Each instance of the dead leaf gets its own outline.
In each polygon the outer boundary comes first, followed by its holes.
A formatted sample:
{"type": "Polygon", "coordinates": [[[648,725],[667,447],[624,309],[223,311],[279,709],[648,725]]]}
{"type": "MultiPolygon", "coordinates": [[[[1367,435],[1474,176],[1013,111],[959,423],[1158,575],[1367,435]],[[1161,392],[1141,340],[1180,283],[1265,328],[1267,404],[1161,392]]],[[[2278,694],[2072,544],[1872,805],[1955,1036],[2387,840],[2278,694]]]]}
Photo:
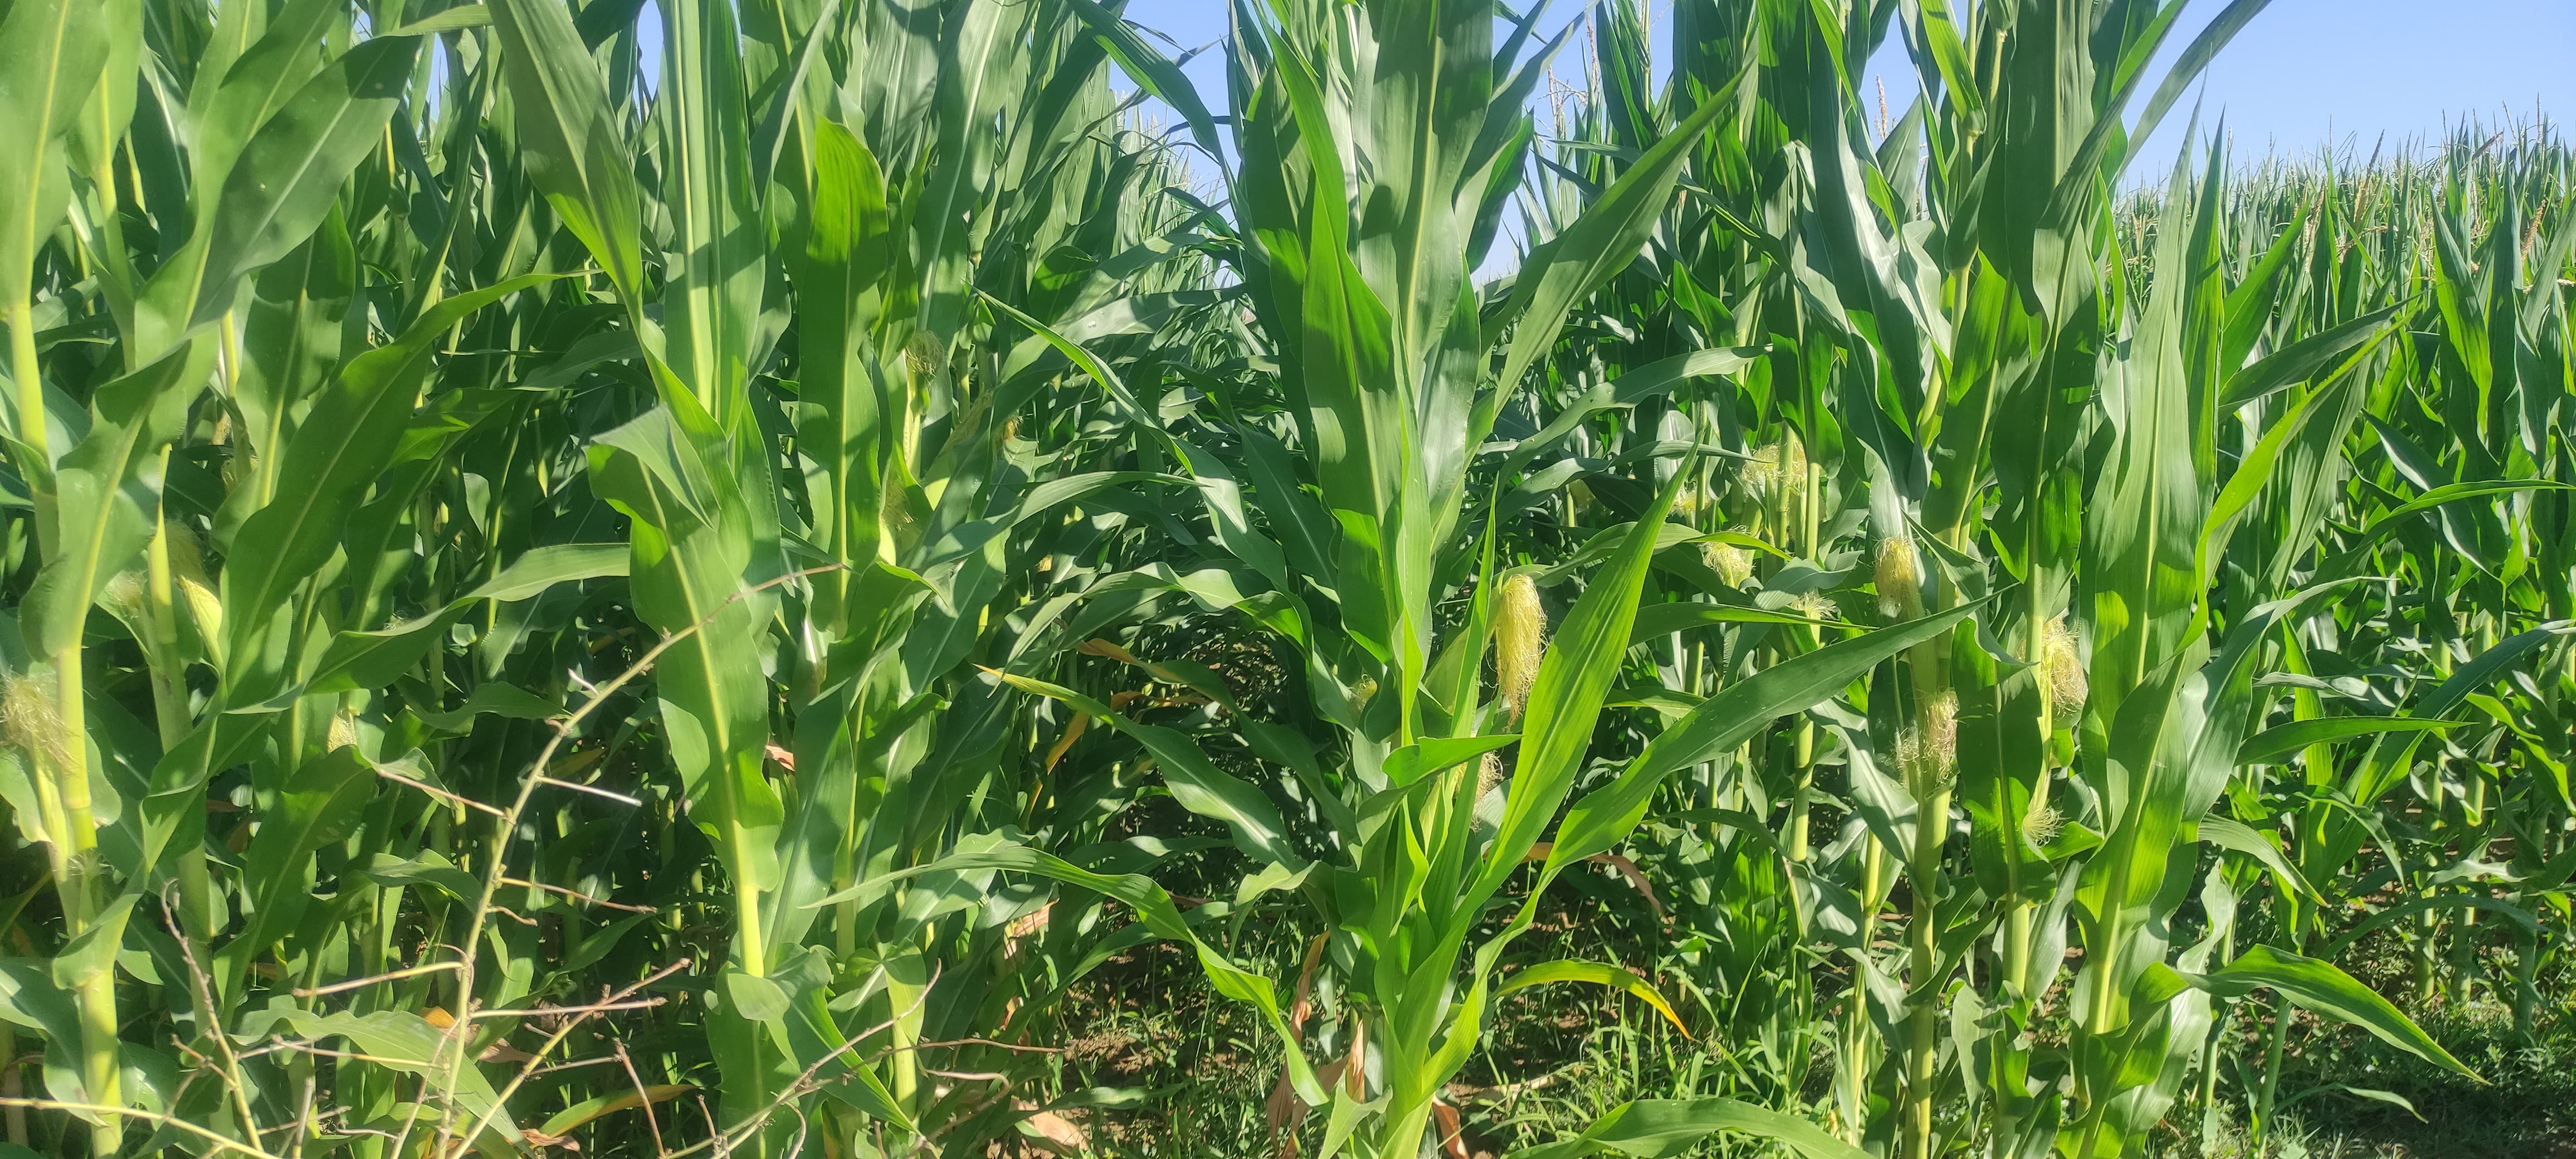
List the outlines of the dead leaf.
{"type": "Polygon", "coordinates": [[[1440,1153],[1443,1159],[1470,1159],[1463,1138],[1463,1126],[1459,1111],[1446,1101],[1435,1099],[1432,1106],[1440,1153]]]}
{"type": "Polygon", "coordinates": [[[1019,1130],[1039,1150],[1055,1155],[1076,1155],[1088,1150],[1088,1136],[1079,1126],[1053,1111],[1039,1111],[1021,1120],[1019,1130]]]}

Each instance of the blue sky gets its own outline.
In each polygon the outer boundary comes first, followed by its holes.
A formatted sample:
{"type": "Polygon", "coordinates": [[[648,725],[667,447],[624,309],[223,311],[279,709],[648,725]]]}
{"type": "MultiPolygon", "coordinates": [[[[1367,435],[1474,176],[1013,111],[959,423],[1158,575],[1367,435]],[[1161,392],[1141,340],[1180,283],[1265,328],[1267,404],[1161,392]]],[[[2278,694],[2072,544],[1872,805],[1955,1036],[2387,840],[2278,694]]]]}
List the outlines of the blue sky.
{"type": "MultiPolygon", "coordinates": [[[[2274,0],[2209,68],[2200,87],[2205,126],[2223,114],[2240,159],[2272,150],[2303,155],[2330,143],[2366,154],[2384,132],[2392,143],[2438,133],[2446,121],[2471,113],[2492,121],[2508,114],[2521,118],[2576,108],[2576,0],[2274,0]]],[[[1217,40],[1224,32],[1227,0],[1130,0],[1128,16],[1190,48],[1217,40]]],[[[2158,179],[2170,164],[2191,110],[2186,98],[2140,157],[2130,179],[2158,179]]],[[[1897,112],[1913,90],[1912,69],[1899,48],[1873,63],[1897,112]]],[[[2224,6],[2224,0],[2193,0],[2170,39],[2172,55],[2224,6]]],[[[1213,107],[1222,103],[1221,74],[1213,51],[1190,68],[1213,107]]],[[[1585,6],[1577,0],[1558,0],[1548,6],[1550,26],[1579,15],[1585,6]]],[[[1579,76],[1578,44],[1568,44],[1565,71],[1579,76]]],[[[1671,0],[1653,0],[1658,23],[1670,12],[1671,0]]]]}

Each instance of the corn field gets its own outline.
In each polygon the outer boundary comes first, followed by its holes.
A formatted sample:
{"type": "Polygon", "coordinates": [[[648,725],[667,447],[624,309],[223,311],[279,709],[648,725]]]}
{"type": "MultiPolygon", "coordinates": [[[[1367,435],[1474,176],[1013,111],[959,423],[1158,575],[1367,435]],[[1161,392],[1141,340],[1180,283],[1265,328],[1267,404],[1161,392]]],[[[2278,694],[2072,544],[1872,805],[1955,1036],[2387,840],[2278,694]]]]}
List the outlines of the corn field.
{"type": "Polygon", "coordinates": [[[2576,1035],[2576,365],[2569,360],[2575,157],[2545,121],[2293,160],[2237,154],[2194,83],[2266,0],[2149,0],[1677,0],[1651,23],[1641,0],[1234,0],[1222,43],[1176,46],[1105,0],[6,0],[0,7],[0,429],[0,1157],[1442,1156],[2063,1157],[2292,1155],[2320,1117],[2435,1113],[2344,1056],[2509,1094],[2496,1062],[2576,1035]],[[1097,1064],[1107,1014],[1186,1009],[1223,1052],[1222,1094],[1097,1064]],[[1886,52],[1920,78],[1893,107],[1866,72],[1886,52]],[[2191,143],[2150,173],[2137,145],[2161,125],[2191,143]],[[2477,1020],[2509,1050],[2466,1058],[2452,1029],[2477,1020]]]}

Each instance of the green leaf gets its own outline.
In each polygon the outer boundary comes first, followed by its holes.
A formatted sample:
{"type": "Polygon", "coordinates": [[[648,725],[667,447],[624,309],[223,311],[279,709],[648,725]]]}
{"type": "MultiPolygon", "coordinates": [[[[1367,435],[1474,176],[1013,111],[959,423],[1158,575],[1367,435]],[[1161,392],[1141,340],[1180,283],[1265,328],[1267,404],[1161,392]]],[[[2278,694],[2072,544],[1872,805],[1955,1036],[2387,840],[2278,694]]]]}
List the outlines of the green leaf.
{"type": "MultiPolygon", "coordinates": [[[[669,220],[668,246],[685,259],[665,265],[661,317],[667,366],[721,432],[740,439],[754,431],[745,386],[765,343],[758,324],[766,277],[767,237],[760,202],[764,190],[753,187],[749,116],[741,36],[732,0],[673,0],[663,5],[665,28],[661,91],[655,118],[663,132],[658,163],[662,178],[662,207],[669,220]]],[[[759,470],[766,460],[740,459],[738,469],[759,470]]]]}
{"type": "Polygon", "coordinates": [[[292,617],[269,614],[287,606],[295,588],[330,559],[351,515],[401,440],[436,348],[447,332],[469,314],[504,297],[562,275],[532,274],[440,301],[391,344],[359,354],[345,364],[338,378],[314,400],[311,412],[283,453],[277,497],[246,519],[232,546],[222,582],[231,669],[225,673],[231,704],[257,703],[275,694],[284,675],[282,631],[292,625],[292,617]]]}
{"type": "Polygon", "coordinates": [[[1649,363],[1594,386],[1570,401],[1536,433],[1511,446],[1501,469],[1508,476],[1540,452],[1562,440],[1592,416],[1604,410],[1632,406],[1647,399],[1662,396],[1689,379],[1734,373],[1750,365],[1765,352],[1761,347],[1703,349],[1649,363]]]}
{"type": "Polygon", "coordinates": [[[534,721],[552,720],[568,716],[570,709],[511,684],[487,681],[476,686],[461,705],[451,711],[413,710],[423,723],[438,731],[459,734],[471,731],[476,718],[488,714],[512,719],[534,721]]]}
{"type": "Polygon", "coordinates": [[[1676,125],[1623,172],[1584,213],[1525,262],[1515,281],[1512,298],[1497,321],[1514,325],[1501,374],[1496,381],[1505,394],[1515,391],[1523,373],[1553,346],[1572,307],[1612,275],[1628,266],[1665,212],[1686,160],[1693,154],[1703,134],[1734,102],[1721,97],[1709,100],[1676,125]]]}
{"type": "MultiPolygon", "coordinates": [[[[2357,391],[2359,386],[2348,379],[2301,397],[2285,416],[2275,419],[2214,500],[2200,532],[2198,552],[2200,574],[2207,579],[2216,575],[2219,553],[2225,549],[2240,519],[2266,494],[2273,493],[2276,474],[2285,466],[2298,463],[2302,439],[2312,420],[2334,410],[2348,422],[2349,408],[2342,407],[2343,400],[2357,391]]],[[[2339,442],[2344,430],[2336,429],[2323,432],[2324,437],[2339,442]]],[[[2294,477],[2279,480],[2292,489],[2305,481],[2294,477]]]]}
{"type": "Polygon", "coordinates": [[[464,3],[404,24],[390,31],[387,35],[406,36],[424,36],[471,28],[486,27],[492,23],[491,9],[481,4],[464,3]]]}
{"type": "Polygon", "coordinates": [[[452,900],[472,903],[481,896],[481,880],[456,867],[453,862],[435,850],[424,850],[407,859],[380,852],[373,855],[363,871],[368,879],[387,888],[421,887],[436,889],[452,900]]]}
{"type": "Polygon", "coordinates": [[[165,324],[192,329],[211,323],[231,308],[238,285],[249,272],[285,256],[314,232],[330,210],[350,172],[381,144],[386,123],[399,104],[411,73],[419,42],[412,36],[382,36],[357,45],[287,98],[246,144],[222,186],[213,219],[201,225],[198,235],[205,247],[200,270],[176,261],[154,280],[155,300],[187,302],[184,319],[174,311],[164,315],[165,324]],[[184,280],[165,289],[161,283],[171,276],[184,280]]]}
{"type": "Polygon", "coordinates": [[[12,144],[12,157],[33,158],[46,140],[70,130],[111,51],[106,31],[114,25],[99,18],[95,0],[17,0],[0,20],[0,139],[12,144]]]}
{"type": "Polygon", "coordinates": [[[1281,1039],[1291,1080],[1309,1105],[1321,1105],[1326,1099],[1281,1011],[1271,980],[1240,968],[1202,940],[1180,914],[1170,895],[1150,879],[1139,875],[1104,875],[1085,870],[1054,856],[1014,842],[1001,842],[984,849],[957,853],[930,864],[905,869],[854,886],[811,903],[817,908],[874,897],[895,886],[901,879],[924,874],[989,869],[1029,873],[1114,898],[1135,911],[1138,921],[1158,936],[1191,946],[1202,968],[1221,995],[1254,1006],[1281,1039]]]}
{"type": "Polygon", "coordinates": [[[2341,716],[2291,722],[2269,729],[2245,740],[2236,753],[2237,763],[2244,765],[2274,763],[2311,745],[2373,734],[2436,731],[2464,725],[2465,721],[2403,717],[2341,716]]]}
{"type": "MultiPolygon", "coordinates": [[[[48,1078],[57,1073],[78,1082],[81,1072],[74,1060],[81,1040],[79,1013],[73,992],[56,980],[49,961],[25,958],[0,958],[0,1019],[44,1035],[48,1078]]],[[[77,1098],[71,1091],[55,1097],[77,1098]]]]}
{"type": "Polygon", "coordinates": [[[2345,323],[2303,338],[2229,376],[2219,407],[2223,411],[2232,411],[2277,391],[2308,380],[2334,362],[2381,335],[2405,302],[2378,309],[2345,323]]]}
{"type": "Polygon", "coordinates": [[[2483,1081],[2388,1001],[2329,962],[2306,958],[2258,944],[2219,970],[2196,980],[2202,987],[2222,996],[2238,996],[2259,988],[2271,988],[2300,1005],[2325,1016],[2359,1027],[2388,1043],[2471,1079],[2483,1081]]]}
{"type": "Polygon", "coordinates": [[[2358,1087],[2337,1083],[2330,1083],[2301,1092],[2280,1101],[2277,1108],[2286,1108],[2320,1093],[2336,1092],[2371,1101],[2386,1103],[2403,1109],[2422,1122],[2424,1117],[2411,1101],[2396,1093],[2380,1089],[2358,1087]]]}
{"type": "Polygon", "coordinates": [[[1867,1159],[1868,1153],[1839,1140],[1808,1121],[1726,1097],[1683,1100],[1646,1099],[1623,1104],[1601,1117],[1575,1139],[1514,1152],[1507,1159],[1571,1159],[1607,1153],[1658,1159],[1686,1154],[1708,1135],[1723,1131],[1745,1134],[1782,1144],[1807,1159],[1867,1159]]]}
{"type": "Polygon", "coordinates": [[[783,1016],[788,1009],[789,996],[774,980],[731,969],[724,974],[726,992],[734,1013],[755,1022],[768,1022],[783,1016]]]}
{"type": "Polygon", "coordinates": [[[1482,736],[1455,738],[1428,738],[1403,747],[1388,755],[1381,767],[1390,790],[1402,788],[1428,775],[1443,771],[1514,743],[1520,739],[1519,734],[1495,734],[1482,736]]]}
{"type": "MultiPolygon", "coordinates": [[[[2480,893],[2447,892],[2413,898],[2373,913],[2352,925],[2324,947],[2318,957],[2329,961],[2342,957],[2351,947],[2371,932],[2417,914],[2443,909],[2478,909],[2499,914],[2527,931],[2537,932],[2542,925],[2533,912],[2505,899],[2480,893]]],[[[2541,881],[2525,883],[2524,888],[2551,889],[2556,884],[2544,873],[2541,881]]]]}
{"type": "MultiPolygon", "coordinates": [[[[2123,702],[2179,651],[2204,593],[2197,551],[2208,511],[2196,456],[2194,391],[2184,352],[2190,321],[2185,290],[2191,278],[2159,278],[2103,393],[2103,416],[2110,429],[2097,480],[2085,500],[2080,577],[2090,616],[2090,709],[2103,721],[2117,722],[2123,702]]],[[[2154,256],[2158,269],[2181,269],[2191,258],[2192,219],[2181,208],[2192,203],[2187,149],[2165,194],[2167,213],[2154,256]]]]}
{"type": "Polygon", "coordinates": [[[1067,0],[1071,9],[1127,75],[1139,86],[1180,113],[1202,151],[1210,158],[1223,158],[1228,154],[1215,130],[1215,121],[1200,99],[1195,85],[1175,64],[1145,41],[1135,27],[1092,0],[1067,0]]]}
{"type": "Polygon", "coordinates": [[[20,612],[21,628],[30,647],[48,657],[78,643],[90,607],[114,575],[139,558],[160,508],[162,460],[156,451],[184,431],[189,411],[214,361],[212,343],[198,342],[173,350],[151,365],[102,385],[93,396],[91,432],[59,462],[54,483],[57,495],[57,552],[41,568],[20,612]]]}
{"type": "MultiPolygon", "coordinates": [[[[891,410],[876,362],[877,327],[885,296],[878,284],[891,260],[894,237],[883,174],[874,155],[853,134],[835,123],[817,126],[812,145],[814,177],[810,226],[795,274],[800,298],[800,360],[805,371],[799,394],[811,408],[797,428],[806,453],[820,462],[828,489],[815,514],[817,545],[832,557],[850,565],[877,559],[883,549],[881,525],[886,460],[891,448],[882,417],[891,410]]],[[[846,605],[856,578],[843,571],[815,579],[823,605],[815,618],[829,629],[844,631],[863,615],[846,605]]]]}
{"type": "Polygon", "coordinates": [[[1167,443],[1171,441],[1152,414],[1106,363],[1084,347],[1045,323],[992,295],[984,293],[983,300],[1004,315],[1025,326],[1056,349],[1112,396],[1139,427],[1167,443]]]}
{"type": "Polygon", "coordinates": [[[561,219],[599,263],[631,310],[639,308],[645,279],[640,250],[640,197],[627,149],[602,78],[574,24],[569,7],[554,0],[492,0],[492,28],[504,49],[503,63],[528,174],[561,219]]]}
{"type": "Polygon", "coordinates": [[[1620,548],[1592,579],[1547,646],[1525,708],[1518,758],[1497,834],[1469,890],[1462,912],[1473,913],[1521,862],[1569,794],[1593,740],[1595,726],[1627,652],[1641,592],[1672,501],[1692,472],[1678,470],[1630,530],[1620,548]]]}
{"type": "Polygon", "coordinates": [[[123,942],[126,926],[140,895],[129,892],[118,897],[93,918],[90,926],[64,944],[53,960],[51,967],[55,982],[66,990],[78,991],[83,980],[111,969],[123,942]]]}
{"type": "Polygon", "coordinates": [[[1872,667],[1916,645],[1940,637],[1977,612],[1981,604],[1971,603],[1866,633],[1781,662],[1720,691],[1655,738],[1636,759],[1636,764],[1655,776],[1712,759],[1734,747],[1781,716],[1817,705],[1839,692],[1872,667]]]}
{"type": "Polygon", "coordinates": [[[1657,786],[1674,771],[1719,757],[1780,717],[1821,704],[1872,667],[1916,645],[1945,635],[1978,608],[1971,604],[1864,634],[1776,664],[1709,697],[1649,742],[1612,783],[1578,800],[1559,829],[1547,863],[1549,873],[1617,845],[1641,822],[1657,786]]]}
{"type": "Polygon", "coordinates": [[[1191,737],[1171,729],[1135,722],[1108,706],[1065,687],[1010,673],[995,674],[1011,686],[1059,701],[1099,719],[1138,741],[1156,758],[1175,800],[1188,810],[1226,825],[1237,846],[1256,859],[1296,869],[1307,865],[1288,840],[1286,826],[1275,805],[1258,788],[1218,768],[1191,737]]]}
{"type": "Polygon", "coordinates": [[[2379,541],[2396,531],[2411,517],[2456,502],[2524,491],[2559,491],[2576,490],[2576,484],[2540,479],[2482,480],[2449,484],[2436,487],[2373,520],[2360,537],[2346,537],[2344,553],[2320,567],[2319,574],[2359,574],[2364,560],[2379,541]]]}
{"type": "MultiPolygon", "coordinates": [[[[108,62],[112,47],[108,34],[115,22],[100,18],[98,0],[17,0],[0,19],[0,147],[11,160],[6,173],[0,175],[0,306],[25,306],[39,248],[63,217],[69,196],[63,141],[108,62]]],[[[33,385],[21,383],[21,410],[33,385]]]]}
{"type": "Polygon", "coordinates": [[[558,544],[532,548],[480,586],[436,612],[375,630],[337,632],[297,694],[341,692],[385,686],[410,669],[456,620],[482,600],[514,601],[531,598],[560,583],[628,575],[631,550],[624,544],[558,544]]]}
{"type": "Polygon", "coordinates": [[[689,1084],[662,1084],[615,1092],[586,1099],[554,1114],[538,1129],[540,1134],[559,1138],[580,1127],[615,1112],[672,1100],[699,1088],[689,1084]]]}
{"type": "Polygon", "coordinates": [[[1815,619],[1792,613],[1771,611],[1748,606],[1692,601],[1646,604],[1640,607],[1633,628],[1632,643],[1643,643],[1685,630],[1738,623],[1835,626],[1836,621],[1815,619]]]}
{"type": "Polygon", "coordinates": [[[342,747],[304,762],[278,790],[274,805],[261,811],[259,826],[243,856],[242,889],[260,904],[242,930],[218,951],[218,985],[228,994],[248,967],[290,932],[314,897],[306,883],[313,854],[326,844],[346,838],[375,789],[376,769],[353,747],[342,747]]]}
{"type": "MultiPolygon", "coordinates": [[[[201,62],[199,75],[188,100],[196,122],[187,160],[207,209],[219,201],[223,179],[233,171],[247,144],[329,61],[315,48],[348,29],[350,13],[344,0],[292,0],[273,11],[254,41],[228,62],[211,59],[201,62]]],[[[232,39],[219,31],[219,42],[232,39]]]]}
{"type": "Polygon", "coordinates": [[[248,1047],[277,1034],[318,1045],[333,1039],[344,1039],[373,1065],[422,1078],[427,1101],[452,1098],[468,1123],[492,1112],[493,1121],[482,1139],[471,1141],[486,1153],[512,1154],[508,1147],[494,1148],[499,1139],[515,1141],[521,1137],[505,1106],[496,1110],[497,1095],[480,1067],[469,1064],[451,1069],[442,1054],[442,1042],[450,1052],[458,1046],[419,1014],[408,1010],[380,1010],[362,1014],[346,1010],[325,1014],[299,1008],[283,994],[261,1009],[244,1011],[232,1034],[236,1042],[248,1047]]]}
{"type": "Polygon", "coordinates": [[[2228,6],[2216,14],[2173,63],[2129,134],[2131,157],[2152,138],[2163,117],[2183,93],[2233,37],[2269,4],[2271,0],[2233,0],[2228,6]]]}
{"type": "Polygon", "coordinates": [[[2231,818],[2213,814],[2201,818],[2196,827],[2200,840],[2222,848],[2247,854],[2275,873],[2281,881],[2313,901],[2324,904],[2324,898],[2278,847],[2259,832],[2231,818]]]}
{"type": "Polygon", "coordinates": [[[1621,989],[1649,1004],[1688,1040],[1694,1038],[1674,1010],[1650,981],[1619,965],[1571,960],[1553,960],[1532,965],[1503,978],[1496,983],[1492,992],[1495,998],[1526,988],[1560,982],[1581,982],[1621,989]]]}
{"type": "MultiPolygon", "coordinates": [[[[2572,628],[2564,623],[2547,623],[2499,641],[2456,669],[2441,684],[2419,695],[2409,709],[2415,719],[2439,719],[2465,701],[2469,695],[2485,690],[2529,653],[2567,634],[2572,628]]],[[[2352,776],[2346,789],[2349,801],[2367,807],[2409,771],[2414,753],[2426,734],[2420,731],[2384,733],[2372,745],[2361,769],[2352,776]]]]}
{"type": "Polygon", "coordinates": [[[993,153],[1001,146],[989,123],[1007,94],[1010,47],[1016,43],[1017,26],[1033,14],[1033,7],[996,0],[965,0],[950,6],[938,49],[939,66],[932,106],[936,158],[922,181],[912,225],[921,278],[922,326],[934,337],[946,339],[963,320],[972,280],[968,262],[970,203],[981,197],[980,183],[994,170],[993,153]]]}

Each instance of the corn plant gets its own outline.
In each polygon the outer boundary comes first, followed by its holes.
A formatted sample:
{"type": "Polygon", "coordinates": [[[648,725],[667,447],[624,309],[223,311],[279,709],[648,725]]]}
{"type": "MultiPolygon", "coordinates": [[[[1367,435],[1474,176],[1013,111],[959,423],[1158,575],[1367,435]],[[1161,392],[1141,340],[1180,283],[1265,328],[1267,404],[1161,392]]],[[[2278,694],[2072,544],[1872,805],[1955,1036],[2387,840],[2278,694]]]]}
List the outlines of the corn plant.
{"type": "Polygon", "coordinates": [[[1528,9],[1459,0],[1237,0],[1215,100],[1120,3],[1080,0],[17,0],[0,9],[0,300],[10,404],[0,408],[0,833],[0,1151],[108,1155],[906,1154],[1109,1147],[1084,1129],[1162,1095],[1075,1086],[1069,1049],[1129,958],[1168,941],[1263,1034],[1279,1078],[1260,1114],[1277,1152],[1464,1155],[1474,1134],[1528,1157],[1677,1153],[1720,1131],[1813,1157],[2145,1153],[2160,1122],[2275,1140],[2312,1100],[2397,1097],[2351,1084],[2289,1090],[2299,1006],[2465,1072],[2406,1011],[2499,1009],[2527,1043],[2553,1025],[2569,929],[2570,492],[2567,149],[2540,126],[2304,163],[2242,158],[2204,118],[2171,171],[2125,193],[2136,152],[2263,0],[2235,0],[2177,47],[2181,1],[1691,0],[1528,9]],[[1530,1004],[1633,1003],[1639,1069],[1548,1136],[1458,1097],[1530,1004]],[[2338,967],[2374,938],[2401,944],[2412,972],[2393,1002],[2338,967]],[[1863,92],[1867,63],[1900,44],[1921,82],[1900,109],[1863,92]]]}

